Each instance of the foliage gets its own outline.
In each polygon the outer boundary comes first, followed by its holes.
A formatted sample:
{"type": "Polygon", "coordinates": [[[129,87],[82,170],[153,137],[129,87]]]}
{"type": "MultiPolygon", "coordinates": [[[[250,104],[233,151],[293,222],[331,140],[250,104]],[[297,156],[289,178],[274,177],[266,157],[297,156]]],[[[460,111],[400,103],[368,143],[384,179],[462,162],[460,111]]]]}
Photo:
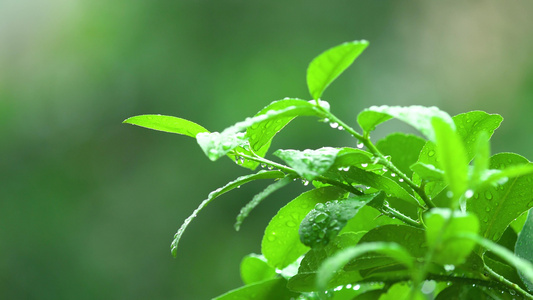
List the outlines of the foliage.
{"type": "Polygon", "coordinates": [[[212,193],[184,223],[177,232],[172,243],[172,254],[176,256],[178,243],[188,225],[206,205],[220,195],[251,181],[265,179],[274,181],[245,206],[237,218],[237,230],[251,210],[272,193],[296,181],[313,188],[287,203],[272,219],[264,232],[261,255],[251,254],[245,257],[241,266],[241,276],[245,285],[215,299],[473,299],[533,299],[533,249],[532,238],[533,218],[530,213],[524,224],[514,220],[523,218],[533,206],[533,163],[515,153],[501,153],[490,156],[489,140],[503,119],[498,115],[475,111],[452,117],[435,107],[410,106],[406,107],[374,106],[362,111],[356,118],[363,132],[356,130],[336,117],[330,110],[330,104],[319,99],[325,90],[368,46],[367,41],[353,41],[329,49],[312,61],[307,71],[308,88],[313,99],[309,101],[289,98],[273,102],[255,115],[220,132],[211,132],[193,122],[169,116],[143,115],[130,118],[123,122],[148,128],[194,137],[209,159],[216,160],[226,155],[239,166],[253,170],[260,166],[269,169],[238,178],[212,193]],[[313,116],[337,130],[345,131],[357,140],[357,148],[281,149],[274,152],[286,165],[266,158],[272,139],[293,119],[300,116],[313,116]],[[393,118],[413,126],[423,137],[394,133],[375,143],[369,137],[378,125],[393,118]]]}

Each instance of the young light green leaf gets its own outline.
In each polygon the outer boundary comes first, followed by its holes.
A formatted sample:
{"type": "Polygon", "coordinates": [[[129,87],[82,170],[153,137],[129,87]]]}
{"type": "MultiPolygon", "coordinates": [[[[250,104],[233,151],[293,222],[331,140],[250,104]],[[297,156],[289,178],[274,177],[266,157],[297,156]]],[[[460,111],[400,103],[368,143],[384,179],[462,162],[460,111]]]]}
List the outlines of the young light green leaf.
{"type": "Polygon", "coordinates": [[[481,131],[478,136],[477,141],[476,153],[472,175],[470,179],[470,186],[475,187],[479,184],[482,179],[484,173],[488,170],[490,162],[490,137],[486,131],[481,131]]]}
{"type": "Polygon", "coordinates": [[[255,195],[252,200],[243,207],[237,217],[236,222],[234,226],[237,231],[239,230],[241,225],[244,220],[255,207],[264,199],[276,191],[284,187],[293,181],[294,177],[289,175],[282,179],[270,185],[261,192],[255,195]]]}
{"type": "Polygon", "coordinates": [[[353,183],[357,183],[372,187],[382,191],[393,197],[395,197],[413,205],[421,206],[418,201],[401,186],[397,182],[376,173],[363,170],[359,168],[350,168],[349,170],[344,172],[347,178],[353,181],[353,183]]]}
{"type": "MultiPolygon", "coordinates": [[[[533,186],[533,174],[529,174],[509,179],[505,184],[496,187],[488,185],[480,187],[472,198],[468,199],[466,205],[467,211],[476,214],[480,221],[480,235],[496,242],[510,223],[526,211],[533,207],[533,200],[530,193],[533,186]]],[[[505,169],[508,167],[516,167],[524,165],[533,165],[525,158],[519,155],[512,153],[500,153],[491,157],[490,166],[491,169],[505,169]]]]}
{"type": "Polygon", "coordinates": [[[533,164],[526,164],[522,165],[512,166],[506,168],[502,170],[487,170],[490,171],[485,173],[489,176],[483,177],[482,185],[483,184],[485,185],[499,183],[503,181],[502,184],[508,181],[509,179],[525,175],[533,174],[533,164]]]}
{"type": "Polygon", "coordinates": [[[410,168],[422,179],[428,181],[440,181],[444,180],[444,171],[437,169],[434,165],[418,162],[410,166],[410,168]]]}
{"type": "Polygon", "coordinates": [[[261,250],[270,265],[278,269],[282,269],[289,265],[310,249],[300,242],[298,229],[301,222],[317,203],[323,203],[327,201],[343,198],[347,191],[331,186],[307,191],[299,196],[280,209],[276,215],[272,218],[267,227],[264,234],[261,245],[261,250]]]}
{"type": "Polygon", "coordinates": [[[460,138],[449,124],[438,118],[434,118],[432,121],[432,125],[435,131],[436,136],[437,154],[440,165],[444,172],[444,178],[451,192],[453,192],[453,198],[452,205],[454,209],[458,202],[458,201],[467,189],[468,185],[467,179],[468,177],[468,162],[463,144],[460,138]]]}
{"type": "Polygon", "coordinates": [[[300,239],[303,244],[312,248],[325,246],[334,238],[336,237],[349,220],[357,214],[358,210],[372,200],[377,195],[375,194],[357,196],[344,200],[335,200],[316,204],[315,208],[308,213],[301,223],[299,230],[300,239]]]}
{"type": "MultiPolygon", "coordinates": [[[[533,263],[533,209],[529,209],[529,214],[523,228],[518,237],[515,248],[515,254],[519,257],[533,263]]],[[[520,276],[525,285],[527,286],[528,290],[533,292],[533,279],[529,278],[521,273],[519,273],[520,276]]]]}
{"type": "Polygon", "coordinates": [[[250,299],[259,300],[268,300],[277,299],[284,300],[295,299],[299,295],[296,293],[291,291],[286,287],[287,281],[283,278],[272,279],[263,281],[244,286],[233,290],[213,299],[214,300],[246,300],[250,299]]]}
{"type": "Polygon", "coordinates": [[[193,122],[180,118],[171,116],[159,115],[141,115],[127,118],[123,123],[135,125],[146,128],[161,131],[178,134],[185,135],[195,138],[198,133],[207,132],[208,130],[201,126],[193,122]]]}
{"type": "Polygon", "coordinates": [[[245,256],[241,262],[240,269],[241,278],[243,282],[247,285],[266,280],[274,278],[277,276],[276,270],[272,267],[268,265],[265,258],[261,255],[254,254],[250,254],[245,256]]]}
{"type": "Polygon", "coordinates": [[[196,217],[199,212],[213,200],[217,197],[242,185],[243,184],[256,180],[263,179],[275,179],[282,178],[286,175],[280,171],[266,171],[262,170],[258,172],[259,173],[242,176],[220,188],[215,190],[209,194],[208,198],[204,200],[184,222],[178,230],[171,245],[171,252],[173,256],[176,256],[178,244],[184,232],[192,220],[196,217]]]}
{"type": "Polygon", "coordinates": [[[412,296],[411,291],[411,286],[406,283],[396,283],[388,289],[388,291],[380,296],[378,300],[426,300],[427,298],[421,291],[417,290],[415,292],[412,296]]]}
{"type": "Polygon", "coordinates": [[[412,175],[411,165],[417,162],[420,152],[426,141],[420,137],[410,134],[398,133],[393,133],[382,139],[377,142],[376,146],[381,153],[391,157],[391,162],[401,171],[410,178],[412,175]]]}
{"type": "Polygon", "coordinates": [[[455,239],[456,234],[465,232],[477,234],[479,227],[479,222],[475,215],[453,210],[453,218],[452,215],[452,210],[445,208],[434,208],[424,215],[425,223],[427,227],[426,232],[426,238],[429,246],[435,249],[433,260],[440,264],[459,265],[463,263],[475,246],[474,242],[462,239],[455,239]]]}
{"type": "MultiPolygon", "coordinates": [[[[250,155],[252,150],[256,156],[264,157],[265,156],[275,135],[280,131],[291,121],[298,116],[318,116],[322,113],[316,106],[314,101],[311,103],[308,101],[297,99],[284,99],[273,102],[264,108],[255,115],[254,118],[266,115],[275,111],[279,111],[287,109],[291,107],[298,107],[298,114],[294,114],[285,116],[281,115],[275,118],[269,118],[254,124],[246,128],[246,136],[249,141],[251,149],[237,148],[235,152],[250,155]]],[[[254,161],[246,160],[240,165],[250,169],[255,169],[259,163],[254,161]]],[[[325,101],[319,101],[321,107],[329,110],[329,104],[325,101]]]]}
{"type": "Polygon", "coordinates": [[[370,243],[361,244],[342,250],[325,260],[317,272],[316,281],[317,288],[320,290],[326,290],[329,280],[346,265],[349,261],[369,252],[379,252],[390,256],[405,265],[410,269],[413,267],[413,259],[407,251],[402,247],[395,243],[377,242],[370,243]]]}
{"type": "Polygon", "coordinates": [[[221,133],[215,132],[211,133],[199,133],[196,137],[198,143],[204,152],[212,162],[225,155],[229,152],[237,147],[244,145],[248,143],[247,139],[244,133],[224,132],[221,133]]]}
{"type": "Polygon", "coordinates": [[[341,233],[352,232],[358,233],[359,232],[365,232],[377,227],[390,224],[403,224],[400,220],[396,219],[392,219],[386,216],[382,215],[380,211],[367,205],[359,209],[358,213],[350,220],[348,222],[341,232],[341,233]]]}
{"type": "Polygon", "coordinates": [[[333,166],[338,168],[343,167],[347,167],[356,166],[364,168],[372,164],[373,158],[373,154],[367,151],[361,150],[362,149],[349,148],[341,148],[339,152],[336,155],[335,161],[333,166]]]}
{"type": "Polygon", "coordinates": [[[329,170],[335,161],[337,153],[341,150],[338,148],[325,147],[315,150],[308,149],[303,151],[295,150],[277,150],[274,154],[285,161],[288,165],[294,169],[299,175],[307,180],[312,180],[329,170]]]}
{"type": "Polygon", "coordinates": [[[451,117],[446,112],[442,111],[436,107],[412,106],[407,107],[395,106],[373,106],[364,110],[358,115],[357,120],[359,124],[367,136],[369,132],[374,130],[376,126],[393,118],[400,120],[414,127],[427,137],[431,141],[435,141],[435,134],[431,122],[432,118],[437,118],[448,124],[453,129],[455,129],[455,125],[451,117]]]}
{"type": "Polygon", "coordinates": [[[485,248],[489,250],[501,258],[506,262],[515,267],[520,273],[523,279],[524,277],[528,282],[533,282],[533,263],[525,259],[521,258],[517,256],[512,252],[504,247],[493,242],[487,239],[481,237],[475,234],[469,233],[460,233],[456,235],[456,238],[468,239],[473,241],[485,248]]]}
{"type": "Polygon", "coordinates": [[[307,70],[307,83],[310,94],[316,100],[320,99],[321,96],[326,88],[346,69],[347,69],[369,44],[366,40],[362,40],[344,43],[328,50],[327,50],[312,60],[307,70]]]}
{"type": "MultiPolygon", "coordinates": [[[[467,161],[472,160],[476,154],[477,144],[477,139],[481,131],[487,132],[490,137],[499,126],[502,120],[501,116],[495,114],[491,115],[481,111],[474,111],[453,116],[453,120],[455,124],[457,134],[461,137],[467,156],[467,161]]],[[[436,166],[438,167],[435,142],[427,142],[420,153],[419,162],[436,166]]],[[[426,193],[432,198],[439,194],[446,186],[446,182],[431,182],[426,185],[426,193]]],[[[418,184],[422,182],[416,173],[413,176],[413,181],[418,184]]]]}

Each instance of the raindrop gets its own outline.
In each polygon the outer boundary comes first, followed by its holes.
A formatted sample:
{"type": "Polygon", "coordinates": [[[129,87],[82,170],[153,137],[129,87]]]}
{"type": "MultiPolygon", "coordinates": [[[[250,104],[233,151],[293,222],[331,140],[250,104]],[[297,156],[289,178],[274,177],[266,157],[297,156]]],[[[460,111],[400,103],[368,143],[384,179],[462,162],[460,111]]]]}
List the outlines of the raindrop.
{"type": "Polygon", "coordinates": [[[453,192],[451,191],[447,191],[446,195],[448,198],[452,198],[453,196],[453,192]]]}
{"type": "Polygon", "coordinates": [[[350,167],[349,166],[342,169],[344,171],[349,171],[350,167]]]}
{"type": "Polygon", "coordinates": [[[428,152],[428,156],[431,157],[433,157],[435,155],[435,151],[432,150],[428,152]]]}
{"type": "Polygon", "coordinates": [[[446,264],[448,265],[444,265],[444,269],[449,272],[453,271],[455,270],[455,266],[450,264],[446,264]]]}
{"type": "Polygon", "coordinates": [[[266,164],[265,163],[261,163],[261,167],[264,168],[266,167],[266,164]]]}
{"type": "Polygon", "coordinates": [[[358,149],[362,149],[364,146],[364,144],[362,143],[358,143],[357,146],[358,149]]]}
{"type": "Polygon", "coordinates": [[[329,124],[331,128],[336,128],[340,125],[338,123],[334,122],[333,122],[329,124]]]}
{"type": "Polygon", "coordinates": [[[474,194],[473,190],[469,189],[465,192],[465,197],[468,199],[472,197],[474,194]]]}
{"type": "Polygon", "coordinates": [[[353,290],[357,291],[358,290],[360,289],[360,285],[355,285],[354,287],[353,285],[353,290]]]}
{"type": "Polygon", "coordinates": [[[269,235],[267,239],[271,242],[275,241],[276,239],[277,238],[273,235],[269,235]]]}
{"type": "Polygon", "coordinates": [[[395,173],[391,173],[391,176],[394,177],[397,175],[395,173]]]}
{"type": "Polygon", "coordinates": [[[272,170],[273,168],[274,167],[270,165],[266,168],[268,168],[268,170],[272,170]]]}
{"type": "Polygon", "coordinates": [[[384,171],[382,172],[387,172],[389,170],[385,168],[381,169],[384,171]]]}
{"type": "Polygon", "coordinates": [[[239,160],[239,164],[243,164],[245,161],[244,157],[240,157],[239,160]]]}
{"type": "Polygon", "coordinates": [[[302,180],[302,184],[305,186],[307,186],[309,183],[309,181],[307,180],[302,180]]]}
{"type": "Polygon", "coordinates": [[[351,284],[347,284],[346,287],[347,289],[351,289],[352,287],[352,285],[351,284]]]}
{"type": "Polygon", "coordinates": [[[296,225],[296,223],[292,221],[289,221],[285,224],[289,227],[295,227],[296,225]]]}
{"type": "Polygon", "coordinates": [[[400,182],[404,182],[404,180],[400,178],[399,181],[400,182]]]}
{"type": "Polygon", "coordinates": [[[486,191],[485,194],[485,196],[487,200],[491,200],[493,197],[492,193],[490,191],[486,191]]]}
{"type": "Polygon", "coordinates": [[[323,122],[327,122],[325,123],[329,122],[329,118],[325,118],[324,117],[323,122]]]}
{"type": "Polygon", "coordinates": [[[337,129],[341,131],[345,129],[344,128],[343,126],[339,126],[337,129]]]}
{"type": "Polygon", "coordinates": [[[322,213],[318,214],[315,218],[314,222],[319,223],[321,223],[325,221],[328,217],[326,214],[322,213]]]}
{"type": "Polygon", "coordinates": [[[339,291],[343,289],[343,288],[342,284],[341,286],[339,286],[335,288],[334,287],[334,291],[339,291]]]}
{"type": "Polygon", "coordinates": [[[485,210],[487,211],[485,212],[490,212],[491,210],[491,209],[488,205],[485,210]]]}

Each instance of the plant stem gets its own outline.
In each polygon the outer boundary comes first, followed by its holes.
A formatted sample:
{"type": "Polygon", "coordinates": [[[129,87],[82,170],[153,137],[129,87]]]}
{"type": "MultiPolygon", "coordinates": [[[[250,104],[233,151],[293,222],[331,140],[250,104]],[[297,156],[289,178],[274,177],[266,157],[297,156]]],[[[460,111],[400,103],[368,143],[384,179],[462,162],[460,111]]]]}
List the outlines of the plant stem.
{"type": "Polygon", "coordinates": [[[387,167],[387,168],[395,173],[407,183],[420,197],[429,208],[433,208],[436,207],[426,194],[423,188],[417,185],[406,175],[400,170],[391,162],[379,151],[368,137],[362,135],[356,131],[351,127],[338,118],[329,111],[323,108],[322,109],[327,116],[329,120],[337,123],[345,129],[349,133],[358,140],[365,145],[372,154],[379,158],[380,163],[387,167]]]}
{"type": "Polygon", "coordinates": [[[501,283],[502,284],[508,289],[514,291],[528,299],[533,299],[533,295],[529,294],[528,292],[524,290],[516,284],[508,280],[504,277],[500,275],[487,266],[485,265],[484,269],[485,271],[489,276],[491,278],[496,281],[501,283]]]}

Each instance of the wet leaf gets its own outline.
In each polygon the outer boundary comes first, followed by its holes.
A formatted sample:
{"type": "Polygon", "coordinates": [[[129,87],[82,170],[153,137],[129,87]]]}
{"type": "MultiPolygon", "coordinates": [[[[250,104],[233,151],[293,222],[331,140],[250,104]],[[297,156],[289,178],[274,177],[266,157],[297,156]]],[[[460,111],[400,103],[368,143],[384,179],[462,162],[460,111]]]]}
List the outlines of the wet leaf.
{"type": "Polygon", "coordinates": [[[254,254],[250,254],[245,256],[241,262],[240,269],[241,278],[244,284],[246,285],[262,281],[275,278],[277,274],[275,269],[267,264],[266,259],[261,255],[254,254]]]}
{"type": "Polygon", "coordinates": [[[312,180],[328,171],[335,161],[337,153],[341,150],[338,148],[326,147],[314,150],[308,149],[303,151],[295,150],[277,150],[274,154],[283,160],[299,174],[303,178],[307,180],[312,180]]]}
{"type": "MultiPolygon", "coordinates": [[[[515,248],[515,254],[519,257],[533,263],[533,208],[529,212],[526,222],[523,228],[518,237],[515,248]]],[[[519,274],[529,291],[533,292],[533,280],[529,279],[521,273],[519,274]]]]}
{"type": "Polygon", "coordinates": [[[195,138],[198,133],[207,132],[209,131],[201,126],[193,122],[180,118],[171,116],[159,115],[140,115],[126,119],[123,123],[135,125],[146,128],[160,131],[185,135],[195,138]]]}
{"type": "Polygon", "coordinates": [[[389,135],[383,139],[379,140],[376,144],[376,146],[381,153],[391,157],[391,161],[396,167],[410,178],[412,175],[411,165],[417,162],[420,152],[426,141],[420,137],[410,134],[406,134],[397,132],[389,135]]]}
{"type": "Polygon", "coordinates": [[[289,290],[286,286],[287,282],[284,278],[277,278],[263,281],[244,286],[233,290],[213,299],[214,300],[247,300],[251,299],[258,300],[270,300],[275,299],[284,300],[288,300],[296,298],[298,294],[289,290]]]}
{"type": "Polygon", "coordinates": [[[428,181],[443,181],[444,179],[444,171],[440,170],[433,165],[419,162],[414,163],[416,164],[411,165],[411,169],[422,179],[428,181]]]}

